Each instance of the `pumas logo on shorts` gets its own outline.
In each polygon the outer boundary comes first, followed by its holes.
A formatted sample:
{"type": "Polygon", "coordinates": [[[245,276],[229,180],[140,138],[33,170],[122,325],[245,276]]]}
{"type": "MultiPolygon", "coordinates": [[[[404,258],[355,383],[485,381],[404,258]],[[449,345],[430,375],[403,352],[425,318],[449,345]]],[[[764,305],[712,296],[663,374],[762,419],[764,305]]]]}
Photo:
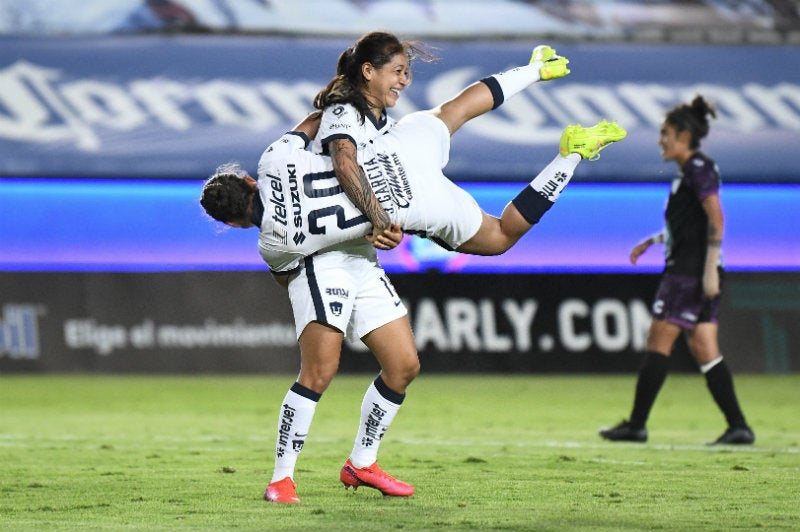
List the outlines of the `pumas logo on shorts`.
{"type": "Polygon", "coordinates": [[[334,301],[329,303],[329,307],[331,311],[332,314],[337,317],[341,315],[343,309],[343,305],[342,303],[337,301],[334,301]]]}

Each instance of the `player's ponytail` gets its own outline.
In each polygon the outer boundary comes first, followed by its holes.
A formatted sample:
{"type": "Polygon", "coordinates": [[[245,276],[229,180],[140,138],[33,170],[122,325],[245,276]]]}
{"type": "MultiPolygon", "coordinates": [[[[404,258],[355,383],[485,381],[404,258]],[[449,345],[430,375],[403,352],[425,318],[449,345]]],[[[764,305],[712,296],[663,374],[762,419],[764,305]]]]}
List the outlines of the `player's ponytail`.
{"type": "Polygon", "coordinates": [[[702,95],[697,95],[693,100],[691,104],[691,109],[698,124],[696,134],[697,140],[704,138],[708,133],[710,128],[709,121],[709,116],[712,118],[716,118],[716,111],[713,105],[705,100],[702,95]]]}
{"type": "Polygon", "coordinates": [[[346,78],[350,66],[353,62],[354,47],[350,47],[341,53],[338,59],[337,63],[337,67],[336,71],[338,76],[345,76],[346,78]]]}
{"type": "Polygon", "coordinates": [[[355,58],[355,47],[351,47],[341,53],[337,62],[336,74],[329,82],[315,97],[313,103],[314,107],[321,111],[330,106],[337,104],[351,104],[357,109],[361,116],[362,123],[367,112],[369,112],[369,107],[365,96],[361,93],[360,88],[364,83],[361,74],[361,63],[355,58]]]}

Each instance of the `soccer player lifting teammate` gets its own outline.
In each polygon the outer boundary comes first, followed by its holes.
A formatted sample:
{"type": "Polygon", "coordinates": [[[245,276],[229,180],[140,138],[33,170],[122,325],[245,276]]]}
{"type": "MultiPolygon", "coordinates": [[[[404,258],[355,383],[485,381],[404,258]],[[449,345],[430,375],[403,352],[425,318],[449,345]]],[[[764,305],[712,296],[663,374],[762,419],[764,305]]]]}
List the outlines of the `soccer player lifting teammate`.
{"type": "MultiPolygon", "coordinates": [[[[596,159],[600,150],[626,136],[619,125],[603,121],[591,128],[569,125],[562,134],[558,154],[506,207],[499,218],[485,213],[471,196],[441,172],[449,158],[450,136],[469,120],[490,111],[534,82],[559,78],[568,74],[568,61],[546,45],[535,48],[529,64],[475,82],[452,99],[432,109],[408,114],[392,127],[378,123],[368,107],[361,110],[351,103],[335,103],[324,111],[319,136],[333,155],[325,158],[306,150],[319,125],[314,114],[268,147],[259,161],[259,181],[262,185],[261,197],[255,197],[255,210],[265,209],[259,243],[260,253],[275,274],[295,271],[303,258],[333,244],[370,234],[377,248],[385,249],[380,234],[392,224],[408,233],[423,236],[450,250],[479,255],[500,255],[512,247],[551,208],[582,159],[596,159]],[[291,206],[285,207],[272,196],[291,194],[291,206]],[[290,219],[284,214],[286,208],[303,215],[290,219]]],[[[237,221],[229,212],[208,212],[217,219],[235,226],[252,227],[252,221],[239,212],[237,221]]],[[[224,167],[208,180],[206,187],[225,187],[224,182],[238,181],[234,171],[227,176],[224,167]]],[[[409,57],[400,41],[398,51],[391,55],[407,66],[409,57]]],[[[339,60],[339,77],[346,71],[339,60]]]]}
{"type": "Polygon", "coordinates": [[[363,39],[340,57],[337,80],[350,79],[341,90],[350,95],[325,107],[321,127],[336,130],[335,134],[319,133],[332,157],[305,150],[320,127],[319,115],[311,116],[266,149],[260,160],[258,182],[237,165],[223,165],[205,184],[200,202],[210,216],[233,227],[259,228],[259,249],[279,283],[288,286],[301,353],[301,373],[285,397],[279,422],[274,472],[264,499],[285,503],[299,502],[293,471],[312,421],[316,404],[336,373],[344,333],[363,340],[379,361],[382,370],[364,395],[359,428],[351,454],[339,474],[346,487],[369,486],[386,495],[410,496],[415,488],[385,473],[377,464],[378,446],[404,400],[406,388],[419,372],[419,362],[406,310],[377,261],[375,250],[395,248],[403,236],[400,230],[425,236],[444,246],[461,252],[490,255],[503,253],[533,226],[556,200],[582,158],[594,159],[602,148],[625,137],[624,129],[605,121],[592,128],[569,126],[562,136],[558,155],[506,208],[500,219],[484,213],[470,195],[450,181],[441,171],[449,157],[449,136],[468,120],[492,109],[534,82],[567,76],[567,60],[548,47],[535,48],[530,64],[481,80],[435,109],[409,114],[389,129],[384,107],[393,106],[407,76],[410,47],[388,34],[370,34],[364,37],[381,42],[362,58],[357,51],[363,39]],[[370,91],[377,91],[385,97],[377,104],[370,91]],[[324,124],[338,120],[339,126],[329,127],[324,124]]]}

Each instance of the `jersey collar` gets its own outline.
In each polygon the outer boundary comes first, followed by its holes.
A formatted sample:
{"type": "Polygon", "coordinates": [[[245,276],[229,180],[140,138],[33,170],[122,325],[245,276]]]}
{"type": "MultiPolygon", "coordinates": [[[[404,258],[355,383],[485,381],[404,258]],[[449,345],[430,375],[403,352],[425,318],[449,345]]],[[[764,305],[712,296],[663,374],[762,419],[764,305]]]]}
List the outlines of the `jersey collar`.
{"type": "Polygon", "coordinates": [[[374,115],[370,111],[366,115],[367,117],[379,132],[387,123],[388,115],[384,110],[381,114],[381,120],[376,119],[374,115]]]}

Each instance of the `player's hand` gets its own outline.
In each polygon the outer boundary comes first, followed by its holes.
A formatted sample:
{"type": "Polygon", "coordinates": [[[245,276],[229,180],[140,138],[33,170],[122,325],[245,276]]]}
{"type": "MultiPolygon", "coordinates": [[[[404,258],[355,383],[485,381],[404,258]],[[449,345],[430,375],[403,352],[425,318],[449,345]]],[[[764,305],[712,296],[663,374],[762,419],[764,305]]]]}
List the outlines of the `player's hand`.
{"type": "Polygon", "coordinates": [[[377,249],[386,250],[391,250],[398,246],[401,242],[404,235],[399,225],[395,224],[392,224],[381,233],[376,235],[375,234],[366,236],[367,240],[377,249]]]}

